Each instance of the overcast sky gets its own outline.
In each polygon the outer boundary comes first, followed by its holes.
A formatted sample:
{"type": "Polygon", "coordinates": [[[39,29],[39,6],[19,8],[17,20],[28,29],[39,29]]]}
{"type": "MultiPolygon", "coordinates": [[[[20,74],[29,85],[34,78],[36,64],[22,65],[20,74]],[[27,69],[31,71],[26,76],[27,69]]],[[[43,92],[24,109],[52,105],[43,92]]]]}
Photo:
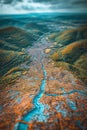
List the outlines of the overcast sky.
{"type": "Polygon", "coordinates": [[[57,12],[87,12],[87,0],[0,0],[0,14],[19,14],[33,12],[54,12],[52,11],[57,12]]]}

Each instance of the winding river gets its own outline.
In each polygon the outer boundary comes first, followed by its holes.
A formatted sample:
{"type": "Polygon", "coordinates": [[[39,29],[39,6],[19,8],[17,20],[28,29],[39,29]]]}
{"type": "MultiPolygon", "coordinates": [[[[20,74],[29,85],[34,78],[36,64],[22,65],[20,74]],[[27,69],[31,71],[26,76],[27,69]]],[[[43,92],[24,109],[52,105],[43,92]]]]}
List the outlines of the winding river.
{"type": "MultiPolygon", "coordinates": [[[[24,116],[21,120],[28,123],[32,120],[37,118],[34,117],[37,117],[39,121],[46,121],[46,117],[47,118],[45,114],[44,116],[44,112],[45,106],[41,103],[39,101],[40,99],[43,95],[45,89],[46,83],[46,69],[45,71],[44,66],[42,63],[42,69],[44,77],[41,84],[39,93],[34,97],[33,101],[33,105],[34,105],[33,109],[26,114],[24,116]]],[[[28,125],[20,122],[21,123],[16,124],[14,130],[28,130],[28,125]]]]}

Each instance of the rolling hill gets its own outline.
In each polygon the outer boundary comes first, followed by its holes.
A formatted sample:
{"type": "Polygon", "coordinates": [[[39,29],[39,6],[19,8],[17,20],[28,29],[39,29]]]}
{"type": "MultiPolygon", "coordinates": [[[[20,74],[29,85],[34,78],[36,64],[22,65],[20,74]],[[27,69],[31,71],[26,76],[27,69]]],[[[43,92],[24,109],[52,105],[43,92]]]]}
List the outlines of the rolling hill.
{"type": "Polygon", "coordinates": [[[34,40],[33,36],[24,30],[21,29],[16,27],[6,27],[8,28],[4,28],[0,29],[0,83],[4,84],[7,82],[7,84],[10,80],[10,84],[12,79],[13,81],[23,73],[21,72],[25,72],[27,70],[24,68],[19,66],[21,65],[21,64],[26,62],[29,63],[30,63],[30,54],[29,56],[26,52],[26,47],[31,47],[34,40]],[[4,80],[4,83],[3,82],[4,80]]]}
{"type": "Polygon", "coordinates": [[[87,64],[86,66],[87,62],[87,26],[82,26],[84,27],[76,28],[78,29],[67,30],[63,32],[59,33],[52,34],[48,37],[50,41],[55,42],[55,44],[51,50],[51,57],[55,62],[58,67],[63,67],[61,68],[67,69],[73,73],[79,78],[82,79],[86,84],[87,82],[87,64]]]}

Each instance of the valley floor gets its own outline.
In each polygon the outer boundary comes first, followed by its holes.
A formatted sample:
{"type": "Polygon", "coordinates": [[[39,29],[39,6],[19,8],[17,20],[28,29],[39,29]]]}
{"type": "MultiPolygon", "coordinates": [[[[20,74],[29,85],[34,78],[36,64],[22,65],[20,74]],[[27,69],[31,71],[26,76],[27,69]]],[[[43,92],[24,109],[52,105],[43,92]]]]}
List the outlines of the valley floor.
{"type": "Polygon", "coordinates": [[[26,49],[27,54],[31,55],[32,62],[31,62],[30,66],[26,66],[24,67],[29,67],[29,70],[20,77],[13,86],[7,86],[4,90],[1,90],[0,95],[1,95],[0,106],[0,130],[31,130],[82,130],[86,130],[87,126],[87,99],[86,86],[70,72],[66,70],[64,70],[60,67],[56,67],[54,62],[49,58],[49,54],[45,53],[47,48],[53,44],[54,43],[48,43],[45,36],[40,41],[40,43],[38,43],[31,47],[26,49]]]}

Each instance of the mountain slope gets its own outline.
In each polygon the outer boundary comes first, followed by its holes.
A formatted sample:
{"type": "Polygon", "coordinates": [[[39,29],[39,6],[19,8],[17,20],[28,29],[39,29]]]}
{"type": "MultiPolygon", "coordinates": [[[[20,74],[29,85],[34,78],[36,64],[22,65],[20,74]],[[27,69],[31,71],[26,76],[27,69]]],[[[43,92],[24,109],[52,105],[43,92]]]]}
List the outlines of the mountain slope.
{"type": "Polygon", "coordinates": [[[86,84],[87,82],[87,65],[86,67],[87,61],[87,26],[82,27],[77,29],[70,30],[67,30],[59,34],[57,34],[49,36],[49,40],[54,41],[55,43],[55,44],[51,50],[51,57],[55,62],[57,66],[62,67],[65,69],[67,69],[71,71],[77,76],[82,79],[86,84]]]}
{"type": "MultiPolygon", "coordinates": [[[[1,29],[0,30],[0,40],[6,42],[4,44],[4,47],[6,43],[9,43],[8,48],[9,46],[9,45],[14,46],[18,47],[19,49],[29,46],[31,46],[33,41],[34,41],[34,37],[30,34],[24,30],[21,29],[16,27],[9,27],[1,29]]],[[[0,44],[1,49],[3,46],[3,45],[2,45],[0,44]]],[[[15,50],[16,50],[15,47],[12,48],[15,50]]]]}
{"type": "Polygon", "coordinates": [[[4,78],[6,83],[7,80],[9,82],[10,81],[11,83],[10,79],[14,79],[14,80],[19,76],[20,76],[22,72],[26,71],[26,69],[22,67],[20,67],[21,64],[26,62],[28,63],[30,62],[30,58],[29,54],[26,53],[26,47],[28,47],[32,46],[32,43],[34,39],[31,34],[30,34],[24,30],[21,29],[16,27],[9,27],[1,29],[0,30],[0,82],[4,83],[3,82],[4,78]]]}

